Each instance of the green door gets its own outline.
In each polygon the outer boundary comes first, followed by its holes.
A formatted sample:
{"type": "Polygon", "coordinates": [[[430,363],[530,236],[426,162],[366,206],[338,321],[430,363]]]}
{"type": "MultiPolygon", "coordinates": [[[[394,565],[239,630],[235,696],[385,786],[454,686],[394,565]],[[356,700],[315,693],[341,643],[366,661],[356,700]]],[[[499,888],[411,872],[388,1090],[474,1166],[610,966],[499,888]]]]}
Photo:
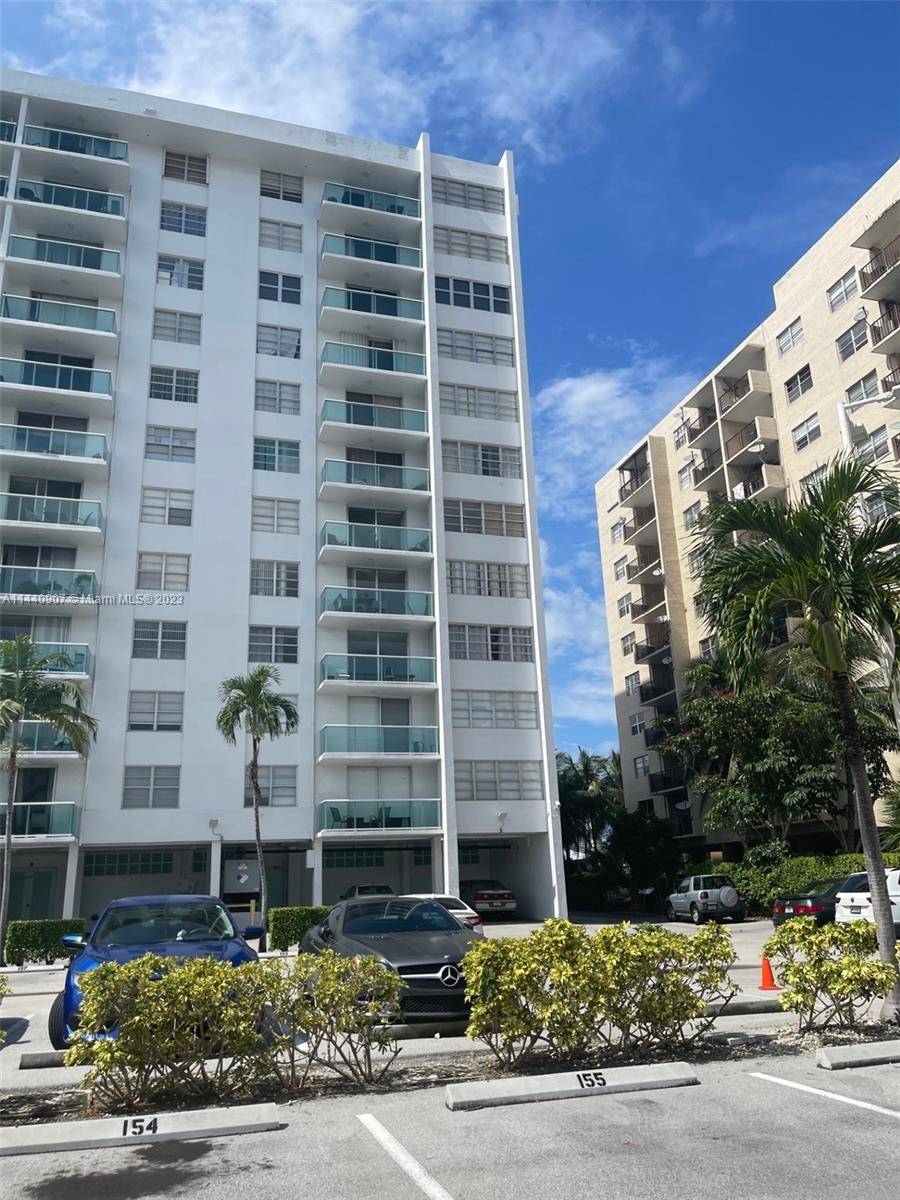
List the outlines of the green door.
{"type": "Polygon", "coordinates": [[[43,919],[57,915],[54,908],[55,888],[57,871],[53,868],[13,870],[10,880],[10,915],[12,919],[43,919]]]}

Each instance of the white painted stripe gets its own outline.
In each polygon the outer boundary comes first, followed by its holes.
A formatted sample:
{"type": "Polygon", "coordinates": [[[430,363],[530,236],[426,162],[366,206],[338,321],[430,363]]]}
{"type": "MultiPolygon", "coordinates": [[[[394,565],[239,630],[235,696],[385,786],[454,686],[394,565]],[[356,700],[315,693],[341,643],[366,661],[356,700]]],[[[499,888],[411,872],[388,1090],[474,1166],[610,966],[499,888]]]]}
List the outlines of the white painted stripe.
{"type": "Polygon", "coordinates": [[[848,1097],[825,1090],[759,1072],[751,1072],[752,1076],[793,1089],[825,1097],[832,1100],[885,1115],[900,1119],[900,1110],[889,1109],[871,1103],[848,1097]]]}
{"type": "Polygon", "coordinates": [[[357,1115],[361,1122],[397,1164],[430,1200],[454,1200],[449,1194],[385,1128],[373,1115],[366,1113],[357,1115]]]}

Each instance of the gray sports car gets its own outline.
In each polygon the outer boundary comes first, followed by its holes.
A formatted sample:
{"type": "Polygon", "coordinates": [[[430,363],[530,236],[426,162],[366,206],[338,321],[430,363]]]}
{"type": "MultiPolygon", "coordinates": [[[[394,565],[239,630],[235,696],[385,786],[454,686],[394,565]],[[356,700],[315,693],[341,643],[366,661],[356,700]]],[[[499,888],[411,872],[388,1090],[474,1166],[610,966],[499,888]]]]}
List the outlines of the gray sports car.
{"type": "Polygon", "coordinates": [[[316,954],[331,950],[344,956],[373,955],[401,976],[405,985],[401,998],[402,1015],[405,1021],[457,1021],[467,1019],[468,1007],[465,1001],[465,985],[459,965],[471,942],[481,939],[474,930],[457,919],[439,904],[429,900],[388,896],[345,900],[336,904],[323,923],[310,929],[302,939],[302,950],[316,954]]]}

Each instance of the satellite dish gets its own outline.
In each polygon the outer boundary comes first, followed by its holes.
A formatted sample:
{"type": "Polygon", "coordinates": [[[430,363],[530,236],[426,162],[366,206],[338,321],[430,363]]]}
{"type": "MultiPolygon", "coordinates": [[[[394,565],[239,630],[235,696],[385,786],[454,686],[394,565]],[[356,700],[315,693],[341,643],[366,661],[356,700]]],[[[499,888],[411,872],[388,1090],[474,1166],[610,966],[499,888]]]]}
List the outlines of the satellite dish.
{"type": "Polygon", "coordinates": [[[679,811],[686,811],[690,810],[692,806],[690,800],[686,800],[682,801],[679,801],[672,806],[679,811]]]}

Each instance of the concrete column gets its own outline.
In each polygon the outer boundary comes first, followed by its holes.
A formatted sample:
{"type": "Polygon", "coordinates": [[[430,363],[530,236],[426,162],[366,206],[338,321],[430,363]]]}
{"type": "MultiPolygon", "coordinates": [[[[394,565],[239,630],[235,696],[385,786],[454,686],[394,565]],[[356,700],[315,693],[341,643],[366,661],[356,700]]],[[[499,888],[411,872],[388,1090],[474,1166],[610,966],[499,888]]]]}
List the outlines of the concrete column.
{"type": "Polygon", "coordinates": [[[222,841],[218,838],[214,838],[210,844],[209,869],[209,894],[213,896],[219,896],[221,888],[221,875],[222,841]]]}
{"type": "Polygon", "coordinates": [[[442,839],[441,835],[434,835],[431,839],[432,871],[432,888],[435,893],[442,893],[444,890],[444,879],[442,849],[442,839]]]}
{"type": "Polygon", "coordinates": [[[79,859],[79,844],[74,841],[68,845],[62,912],[63,918],[72,918],[75,914],[75,899],[76,883],[79,859]]]}
{"type": "Polygon", "coordinates": [[[319,905],[323,904],[323,844],[321,839],[316,838],[313,842],[311,853],[312,857],[313,880],[312,891],[312,905],[319,905]]]}

